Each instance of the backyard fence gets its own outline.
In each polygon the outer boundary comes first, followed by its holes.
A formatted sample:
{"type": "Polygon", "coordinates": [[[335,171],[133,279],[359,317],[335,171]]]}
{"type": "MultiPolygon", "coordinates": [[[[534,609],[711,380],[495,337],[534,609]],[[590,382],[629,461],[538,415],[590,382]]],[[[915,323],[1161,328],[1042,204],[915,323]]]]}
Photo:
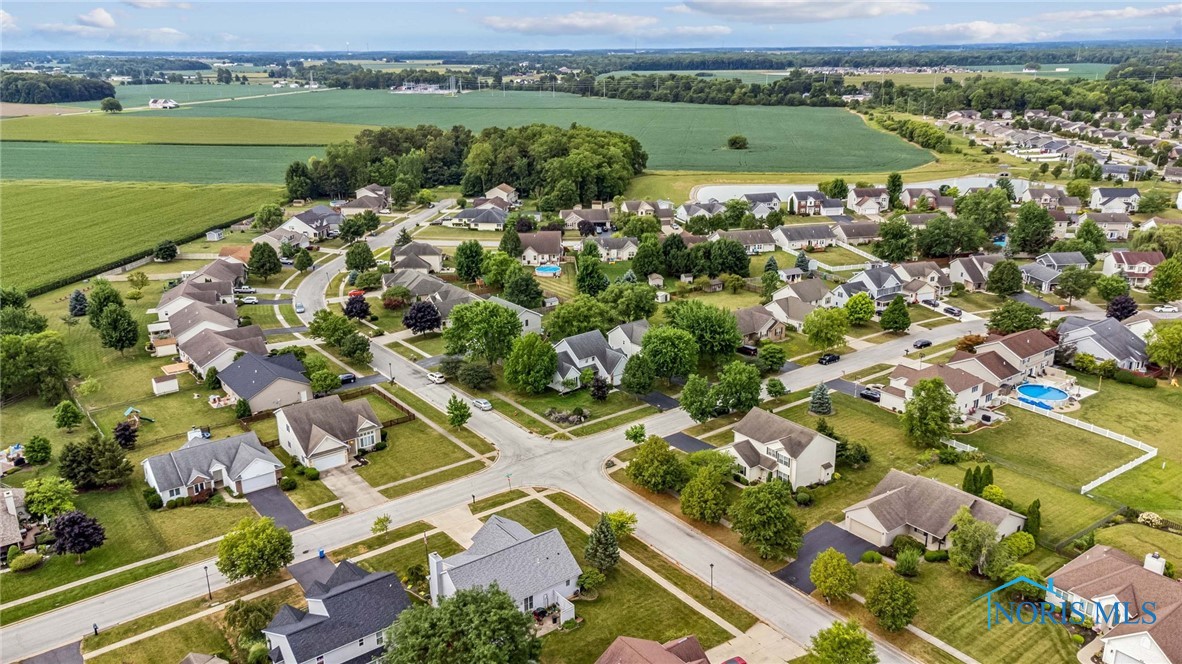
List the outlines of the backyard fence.
{"type": "MultiPolygon", "coordinates": [[[[882,263],[875,258],[875,262],[850,265],[833,266],[810,257],[810,272],[819,269],[831,272],[859,271],[871,268],[882,263]]],[[[785,252],[791,255],[795,256],[802,252],[799,250],[787,248],[785,252]]],[[[808,256],[807,251],[804,255],[808,256]]]]}
{"type": "Polygon", "coordinates": [[[977,447],[957,441],[949,439],[944,441],[945,444],[954,449],[964,452],[974,452],[979,451],[977,447]]]}
{"type": "Polygon", "coordinates": [[[1012,397],[1005,397],[1007,404],[1026,410],[1101,436],[1139,450],[1145,453],[1139,457],[1128,462],[1083,485],[1079,490],[1081,494],[1085,494],[1100,485],[1136,467],[1157,456],[1158,450],[1154,447],[1120,433],[1026,403],[1012,397]]]}
{"type": "Polygon", "coordinates": [[[854,245],[844,242],[839,241],[835,245],[850,251],[855,254],[863,257],[880,264],[884,262],[878,257],[854,245]]]}

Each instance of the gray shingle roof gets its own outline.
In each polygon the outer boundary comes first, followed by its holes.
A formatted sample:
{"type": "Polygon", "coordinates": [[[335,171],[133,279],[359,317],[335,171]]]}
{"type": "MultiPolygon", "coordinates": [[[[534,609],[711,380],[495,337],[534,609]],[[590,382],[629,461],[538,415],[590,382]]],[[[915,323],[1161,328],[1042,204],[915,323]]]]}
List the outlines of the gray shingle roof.
{"type": "Polygon", "coordinates": [[[12,492],[17,514],[11,514],[7,509],[6,503],[0,503],[0,546],[8,546],[21,541],[20,520],[29,516],[25,506],[25,492],[23,488],[15,489],[3,489],[2,493],[12,492]]]}
{"type": "Polygon", "coordinates": [[[599,330],[592,330],[584,333],[567,337],[559,342],[565,342],[576,359],[597,358],[606,371],[613,372],[618,363],[626,361],[626,357],[621,353],[610,347],[604,334],[599,330]]]}
{"type": "Polygon", "coordinates": [[[768,245],[774,244],[774,239],[770,230],[763,229],[747,230],[719,231],[718,234],[721,239],[730,239],[746,246],[761,244],[768,245]]]}
{"type": "Polygon", "coordinates": [[[357,437],[360,428],[371,425],[380,426],[381,422],[366,399],[357,399],[346,402],[341,400],[339,396],[334,394],[315,400],[283,407],[278,411],[284,413],[294,436],[305,452],[311,454],[326,435],[343,442],[351,440],[357,437]]]}
{"type": "Polygon", "coordinates": [[[602,236],[587,241],[595,244],[603,250],[608,251],[612,250],[619,251],[626,249],[629,244],[635,247],[639,247],[639,241],[634,237],[602,237],[602,236]]]}
{"type": "Polygon", "coordinates": [[[231,480],[237,480],[242,472],[256,459],[271,464],[277,469],[283,468],[283,464],[262,445],[254,432],[248,432],[219,440],[194,439],[188,442],[178,450],[146,459],[142,462],[150,467],[158,491],[162,492],[186,486],[196,477],[210,480],[214,479],[214,465],[224,466],[231,480]]]}
{"type": "Polygon", "coordinates": [[[1119,360],[1134,360],[1143,364],[1147,358],[1145,341],[1138,336],[1122,323],[1114,318],[1106,318],[1094,321],[1075,316],[1070,316],[1062,321],[1057,329],[1062,343],[1070,343],[1087,335],[1084,329],[1090,332],[1090,338],[1119,360]]]}
{"type": "Polygon", "coordinates": [[[432,245],[423,242],[413,241],[401,247],[396,247],[392,249],[392,255],[396,257],[409,256],[438,256],[442,255],[442,251],[432,245]]]}
{"type": "Polygon", "coordinates": [[[1020,266],[1020,271],[1029,279],[1033,281],[1050,284],[1055,284],[1058,280],[1060,275],[1060,271],[1040,263],[1031,263],[1020,266]]]}
{"type": "Polygon", "coordinates": [[[335,210],[327,206],[321,205],[316,206],[292,217],[302,222],[314,229],[321,230],[319,229],[335,226],[339,226],[344,220],[342,215],[335,210]]]}
{"type": "Polygon", "coordinates": [[[761,203],[771,205],[778,205],[781,199],[775,192],[761,192],[759,193],[754,193],[744,194],[741,198],[750,203],[761,203]]]}
{"type": "Polygon", "coordinates": [[[837,227],[847,238],[857,238],[861,239],[878,237],[880,228],[879,224],[872,222],[855,222],[839,224],[837,227]]]}
{"type": "Polygon", "coordinates": [[[492,207],[479,209],[469,208],[461,211],[455,215],[456,219],[463,220],[469,223],[494,223],[503,224],[508,216],[508,212],[499,208],[492,207]]]}
{"type": "Polygon", "coordinates": [[[902,525],[909,525],[941,538],[947,535],[952,528],[952,519],[961,506],[967,506],[975,519],[998,526],[1008,517],[1021,515],[934,479],[915,476],[891,468],[872,492],[870,498],[845,508],[846,512],[867,506],[888,532],[902,525]]]}
{"type": "Polygon", "coordinates": [[[252,353],[247,353],[219,373],[218,377],[224,385],[230,388],[239,398],[250,399],[278,380],[287,380],[306,385],[310,382],[303,374],[303,365],[294,355],[286,353],[274,356],[265,356],[252,353]]]}
{"type": "Polygon", "coordinates": [[[810,303],[817,302],[823,299],[831,290],[828,283],[822,279],[812,278],[800,281],[793,284],[789,284],[788,287],[799,299],[810,303]]]}
{"type": "Polygon", "coordinates": [[[220,331],[205,329],[179,344],[179,348],[199,367],[203,367],[226,351],[231,349],[248,353],[266,354],[266,342],[264,333],[259,325],[248,326],[220,331]]]}
{"type": "Polygon", "coordinates": [[[203,302],[193,302],[174,313],[168,320],[170,332],[174,336],[178,336],[200,324],[207,323],[220,326],[224,329],[231,329],[237,327],[238,323],[237,307],[233,304],[207,304],[203,302]]]}
{"type": "Polygon", "coordinates": [[[537,254],[552,255],[558,255],[562,254],[562,233],[559,231],[540,231],[533,233],[523,233],[518,235],[522,244],[523,250],[532,248],[537,254]]]}
{"type": "Polygon", "coordinates": [[[789,241],[798,242],[807,242],[819,240],[832,240],[837,238],[833,232],[833,227],[828,224],[803,224],[795,225],[781,226],[777,228],[778,232],[789,241]]]}
{"type": "Polygon", "coordinates": [[[510,595],[519,604],[524,598],[549,589],[580,575],[581,570],[557,529],[551,529],[536,535],[514,521],[494,515],[473,535],[473,546],[464,552],[442,560],[457,590],[495,585],[510,595]]]}
{"type": "Polygon", "coordinates": [[[233,285],[229,282],[199,282],[187,280],[181,284],[167,291],[161,297],[159,305],[163,306],[176,299],[183,297],[202,303],[213,304],[226,297],[231,296],[233,285]]]}
{"type": "Polygon", "coordinates": [[[823,436],[815,431],[760,408],[753,408],[734,426],[733,431],[761,443],[780,442],[791,458],[797,458],[814,440],[823,436]]]}
{"type": "Polygon", "coordinates": [[[1069,265],[1075,265],[1083,267],[1087,267],[1089,264],[1085,256],[1080,252],[1047,252],[1038,256],[1036,260],[1040,263],[1050,266],[1065,267],[1069,265]]]}
{"type": "MultiPolygon", "coordinates": [[[[298,662],[310,661],[321,655],[383,630],[394,622],[400,613],[410,607],[411,603],[397,575],[390,573],[370,573],[345,560],[339,564],[326,583],[313,585],[307,594],[308,600],[318,600],[328,615],[301,611],[286,605],[280,609],[274,620],[263,630],[267,633],[285,636],[298,662]]],[[[383,649],[375,644],[375,655],[383,649]]]]}
{"type": "Polygon", "coordinates": [[[644,336],[650,328],[650,323],[646,320],[642,319],[622,324],[616,327],[634,344],[640,344],[644,336]]]}

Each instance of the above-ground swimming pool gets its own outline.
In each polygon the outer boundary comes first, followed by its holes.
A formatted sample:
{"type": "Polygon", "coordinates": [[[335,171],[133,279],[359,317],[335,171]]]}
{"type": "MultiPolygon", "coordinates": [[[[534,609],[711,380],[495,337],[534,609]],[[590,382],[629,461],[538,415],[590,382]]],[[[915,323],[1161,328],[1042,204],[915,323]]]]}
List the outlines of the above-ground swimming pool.
{"type": "Polygon", "coordinates": [[[1017,387],[1018,393],[1027,399],[1049,405],[1057,404],[1067,400],[1070,396],[1067,392],[1059,388],[1047,385],[1034,383],[1026,383],[1017,387]]]}
{"type": "Polygon", "coordinates": [[[535,272],[538,276],[547,277],[556,277],[561,274],[562,268],[556,265],[543,265],[535,268],[535,272]]]}

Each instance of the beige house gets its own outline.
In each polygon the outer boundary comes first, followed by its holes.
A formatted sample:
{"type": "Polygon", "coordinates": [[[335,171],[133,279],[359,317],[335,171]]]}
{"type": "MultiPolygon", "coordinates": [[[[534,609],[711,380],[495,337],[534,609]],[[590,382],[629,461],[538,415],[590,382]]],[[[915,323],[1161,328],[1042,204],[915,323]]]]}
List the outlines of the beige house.
{"type": "Polygon", "coordinates": [[[518,204],[519,200],[518,192],[515,188],[505,183],[502,183],[497,186],[485,192],[485,198],[499,198],[503,199],[512,205],[518,204]]]}
{"type": "Polygon", "coordinates": [[[734,441],[718,450],[735,458],[737,471],[750,481],[770,481],[774,479],[789,482],[793,489],[829,482],[832,478],[836,459],[836,442],[832,439],[761,408],[753,408],[733,428],[734,441]]]}
{"type": "Polygon", "coordinates": [[[265,336],[260,326],[252,325],[244,327],[220,331],[206,329],[178,345],[181,360],[188,363],[199,376],[204,377],[210,368],[216,368],[219,373],[232,364],[237,353],[249,353],[266,354],[265,336]]]}
{"type": "Polygon", "coordinates": [[[259,413],[306,401],[312,397],[309,379],[303,375],[304,366],[293,354],[282,354],[270,356],[247,353],[220,372],[218,376],[225,391],[232,401],[245,400],[249,402],[252,413],[259,413]]]}
{"type": "Polygon", "coordinates": [[[519,235],[523,249],[521,260],[524,265],[541,265],[557,263],[561,260],[564,254],[564,249],[562,243],[562,233],[558,231],[540,231],[533,233],[523,233],[519,235]]]}
{"type": "Polygon", "coordinates": [[[783,339],[786,331],[785,324],[779,320],[763,306],[753,306],[734,311],[739,331],[744,344],[756,345],[764,339],[778,341],[783,339]]]}
{"type": "Polygon", "coordinates": [[[912,397],[914,388],[919,381],[936,378],[942,379],[947,390],[955,397],[955,407],[961,415],[967,415],[978,409],[992,407],[999,391],[997,386],[964,370],[940,365],[928,365],[921,369],[899,364],[889,376],[889,384],[881,390],[880,406],[900,412],[904,411],[907,403],[912,397]]]}
{"type": "Polygon", "coordinates": [[[1040,330],[1027,330],[1000,337],[995,337],[976,347],[974,354],[958,350],[945,366],[963,370],[991,383],[1004,387],[1014,387],[1028,378],[1040,375],[1053,364],[1056,344],[1040,330]]]}
{"type": "Polygon", "coordinates": [[[1166,259],[1161,251],[1151,251],[1135,252],[1122,249],[1111,251],[1104,259],[1102,269],[1103,275],[1110,276],[1116,274],[1121,274],[1132,287],[1142,289],[1146,288],[1151,280],[1156,266],[1166,259]]]}
{"type": "Polygon", "coordinates": [[[988,276],[994,265],[1004,259],[1004,255],[998,254],[982,255],[978,254],[954,259],[949,265],[949,277],[952,284],[959,283],[963,284],[967,290],[973,291],[982,290],[987,286],[988,276]]]}
{"type": "Polygon", "coordinates": [[[394,247],[391,252],[391,267],[395,269],[425,269],[429,272],[437,272],[442,269],[443,251],[427,243],[413,241],[401,247],[394,247]]]}
{"type": "Polygon", "coordinates": [[[323,398],[283,407],[276,412],[280,444],[293,458],[305,466],[314,467],[321,471],[346,465],[350,457],[356,454],[359,449],[370,449],[380,441],[381,422],[366,398],[343,402],[338,395],[330,395],[323,398]]]}

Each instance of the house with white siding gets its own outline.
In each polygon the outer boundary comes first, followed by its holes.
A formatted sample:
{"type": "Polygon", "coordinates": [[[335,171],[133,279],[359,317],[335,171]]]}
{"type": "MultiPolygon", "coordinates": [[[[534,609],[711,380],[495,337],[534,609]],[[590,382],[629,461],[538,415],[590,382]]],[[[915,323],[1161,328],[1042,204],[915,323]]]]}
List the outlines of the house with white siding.
{"type": "Polygon", "coordinates": [[[1152,278],[1156,266],[1166,259],[1161,251],[1131,251],[1123,249],[1115,249],[1104,258],[1102,269],[1102,273],[1107,276],[1118,274],[1122,275],[1133,288],[1143,289],[1147,287],[1152,278]]]}
{"type": "Polygon", "coordinates": [[[280,444],[300,464],[323,471],[344,465],[360,450],[370,450],[380,441],[381,421],[366,398],[344,401],[334,394],[314,400],[283,407],[275,412],[280,444]]]}
{"type": "Polygon", "coordinates": [[[753,408],[733,428],[733,442],[718,449],[735,459],[737,472],[750,481],[786,481],[795,489],[829,482],[832,478],[836,459],[836,441],[824,435],[761,408],[753,408]]]}

